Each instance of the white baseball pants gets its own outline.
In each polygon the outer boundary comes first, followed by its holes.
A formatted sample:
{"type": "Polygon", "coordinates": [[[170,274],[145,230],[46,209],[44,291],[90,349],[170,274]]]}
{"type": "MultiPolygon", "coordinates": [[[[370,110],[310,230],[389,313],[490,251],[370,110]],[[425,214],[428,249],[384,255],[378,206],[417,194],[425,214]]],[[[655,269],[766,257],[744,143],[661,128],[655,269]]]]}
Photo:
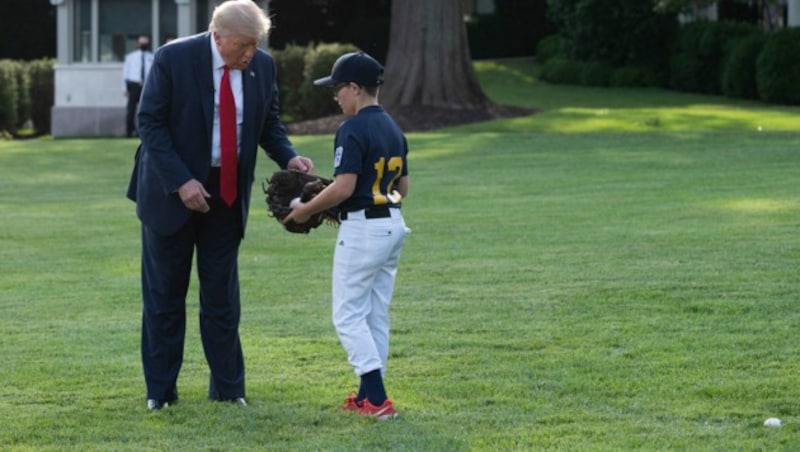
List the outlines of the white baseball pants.
{"type": "Polygon", "coordinates": [[[399,259],[408,230],[399,209],[391,208],[391,218],[364,219],[363,211],[349,212],[348,218],[340,224],[334,255],[332,286],[332,319],[341,343],[355,372],[359,376],[377,369],[384,373],[389,351],[389,334],[390,326],[389,311],[399,259]]]}

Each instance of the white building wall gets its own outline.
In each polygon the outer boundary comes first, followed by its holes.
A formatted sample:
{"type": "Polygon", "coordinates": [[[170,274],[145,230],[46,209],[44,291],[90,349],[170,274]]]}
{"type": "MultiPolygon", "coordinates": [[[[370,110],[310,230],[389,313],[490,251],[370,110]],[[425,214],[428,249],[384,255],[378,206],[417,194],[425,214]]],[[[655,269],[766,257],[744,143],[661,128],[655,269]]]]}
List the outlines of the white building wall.
{"type": "Polygon", "coordinates": [[[792,27],[800,27],[800,0],[787,0],[787,26],[792,27]]]}
{"type": "Polygon", "coordinates": [[[56,65],[55,88],[55,106],[62,106],[120,107],[126,105],[126,99],[123,94],[122,69],[122,64],[85,64],[64,66],[56,65]]]}
{"type": "Polygon", "coordinates": [[[86,136],[125,136],[126,101],[122,87],[122,64],[103,64],[55,65],[55,96],[52,114],[52,136],[57,137],[86,136]]]}
{"type": "Polygon", "coordinates": [[[475,8],[477,14],[491,14],[495,12],[494,0],[477,0],[475,8]]]}
{"type": "Polygon", "coordinates": [[[703,20],[714,21],[718,20],[718,8],[717,3],[705,6],[691,6],[689,13],[680,14],[678,18],[680,22],[685,23],[697,20],[703,20]]]}

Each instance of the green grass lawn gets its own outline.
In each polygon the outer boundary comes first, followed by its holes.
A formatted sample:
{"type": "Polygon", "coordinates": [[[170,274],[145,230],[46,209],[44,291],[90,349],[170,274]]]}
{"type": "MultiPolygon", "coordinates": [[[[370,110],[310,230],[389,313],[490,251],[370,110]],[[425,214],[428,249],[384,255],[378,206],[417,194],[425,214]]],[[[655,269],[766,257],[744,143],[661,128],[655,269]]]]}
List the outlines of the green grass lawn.
{"type": "MultiPolygon", "coordinates": [[[[536,67],[526,62],[478,63],[484,89],[495,101],[541,108],[535,115],[409,135],[412,190],[403,210],[412,230],[401,263],[393,309],[393,338],[386,385],[401,414],[397,420],[381,423],[340,413],[336,408],[357,382],[331,326],[329,290],[334,228],[322,228],[305,237],[288,234],[267,213],[258,186],[240,259],[243,305],[242,336],[247,367],[249,408],[217,404],[206,401],[207,371],[199,339],[195,282],[191,290],[185,361],[179,382],[181,403],[158,413],[145,410],[140,356],[139,231],[133,205],[124,196],[136,141],[119,139],[0,141],[0,449],[5,450],[630,450],[794,450],[800,437],[800,363],[796,336],[798,329],[800,178],[800,109],[659,90],[598,89],[540,84],[536,79],[536,67]],[[763,427],[767,417],[781,417],[783,428],[763,427]]],[[[331,136],[294,137],[298,150],[315,158],[321,174],[331,174],[331,136]]],[[[264,179],[275,167],[263,157],[256,172],[264,179]]]]}

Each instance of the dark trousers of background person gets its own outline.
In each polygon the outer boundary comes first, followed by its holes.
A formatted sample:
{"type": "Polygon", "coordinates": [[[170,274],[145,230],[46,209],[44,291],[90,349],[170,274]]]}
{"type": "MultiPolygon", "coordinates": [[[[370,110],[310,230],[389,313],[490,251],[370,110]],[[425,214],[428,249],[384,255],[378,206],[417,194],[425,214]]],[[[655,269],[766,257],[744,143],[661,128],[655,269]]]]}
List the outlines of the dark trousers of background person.
{"type": "Polygon", "coordinates": [[[131,138],[136,131],[135,124],[135,120],[139,101],[141,96],[142,86],[139,82],[126,81],[127,91],[128,91],[126,125],[126,136],[131,138]]]}
{"type": "Polygon", "coordinates": [[[206,213],[195,213],[184,226],[171,236],[162,236],[142,225],[143,254],[142,261],[143,316],[142,333],[142,356],[148,399],[172,401],[177,399],[177,381],[183,358],[184,338],[186,327],[186,300],[192,266],[193,254],[196,250],[199,281],[199,313],[201,340],[211,375],[208,397],[214,400],[229,400],[245,396],[245,373],[243,355],[238,330],[240,319],[240,297],[238,279],[238,251],[242,233],[239,200],[230,208],[219,197],[219,169],[212,169],[206,188],[212,196],[209,200],[211,210],[206,213]]]}

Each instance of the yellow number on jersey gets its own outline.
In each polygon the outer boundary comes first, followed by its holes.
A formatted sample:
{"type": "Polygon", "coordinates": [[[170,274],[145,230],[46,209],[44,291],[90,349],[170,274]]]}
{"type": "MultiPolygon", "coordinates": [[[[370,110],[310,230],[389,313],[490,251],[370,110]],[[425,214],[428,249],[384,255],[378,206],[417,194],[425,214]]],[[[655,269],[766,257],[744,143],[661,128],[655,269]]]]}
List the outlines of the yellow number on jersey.
{"type": "MultiPolygon", "coordinates": [[[[384,157],[381,157],[374,166],[377,176],[372,188],[374,203],[375,206],[380,205],[387,204],[389,199],[386,195],[382,194],[380,190],[381,184],[386,170],[395,173],[387,186],[387,190],[391,190],[395,182],[400,176],[402,172],[403,162],[401,157],[391,157],[387,166],[384,157]]],[[[395,193],[391,193],[393,203],[399,202],[399,199],[394,197],[395,193]]],[[[398,192],[396,196],[400,196],[398,192]]]]}

